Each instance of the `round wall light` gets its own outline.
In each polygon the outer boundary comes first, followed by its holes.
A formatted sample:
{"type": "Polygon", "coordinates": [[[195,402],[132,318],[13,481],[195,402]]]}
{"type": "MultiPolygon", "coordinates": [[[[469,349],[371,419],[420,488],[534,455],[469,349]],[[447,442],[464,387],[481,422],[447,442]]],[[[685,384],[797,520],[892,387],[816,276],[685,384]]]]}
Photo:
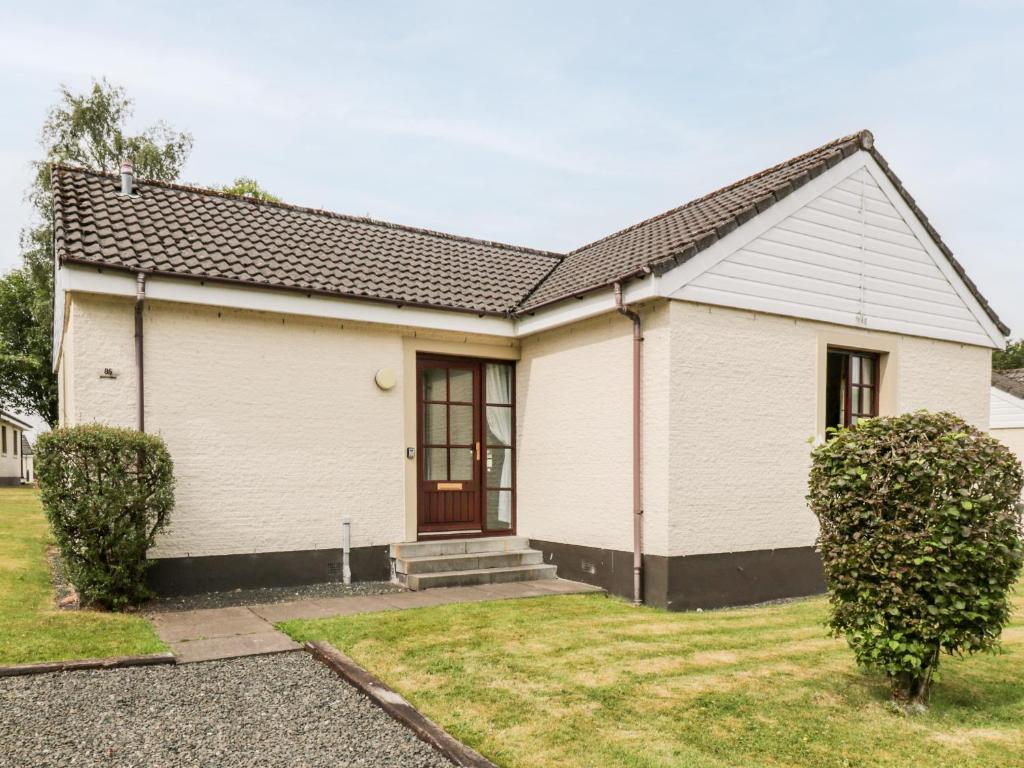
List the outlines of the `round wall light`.
{"type": "Polygon", "coordinates": [[[374,379],[377,386],[382,390],[387,391],[393,389],[396,383],[396,375],[394,370],[390,368],[382,368],[377,371],[374,379]]]}

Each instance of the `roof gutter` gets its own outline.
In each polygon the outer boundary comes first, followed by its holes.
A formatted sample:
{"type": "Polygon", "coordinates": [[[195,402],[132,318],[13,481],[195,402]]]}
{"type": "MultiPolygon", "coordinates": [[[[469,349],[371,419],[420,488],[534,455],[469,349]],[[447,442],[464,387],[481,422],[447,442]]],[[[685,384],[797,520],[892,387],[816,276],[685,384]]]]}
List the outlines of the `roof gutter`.
{"type": "Polygon", "coordinates": [[[633,542],[633,605],[638,606],[643,603],[642,580],[642,482],[641,418],[642,384],[641,369],[643,336],[641,317],[624,305],[620,282],[615,282],[613,287],[616,310],[633,323],[632,388],[632,450],[633,542]]]}

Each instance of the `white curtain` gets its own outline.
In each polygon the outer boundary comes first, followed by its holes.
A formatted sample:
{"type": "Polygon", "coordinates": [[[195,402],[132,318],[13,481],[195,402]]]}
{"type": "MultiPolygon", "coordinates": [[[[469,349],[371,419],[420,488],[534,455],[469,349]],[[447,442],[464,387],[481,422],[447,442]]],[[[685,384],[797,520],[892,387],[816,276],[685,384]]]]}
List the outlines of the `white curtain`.
{"type": "MultiPolygon", "coordinates": [[[[486,401],[492,403],[511,403],[511,370],[510,366],[489,364],[486,367],[486,401]]],[[[510,447],[512,443],[512,407],[486,407],[486,414],[488,429],[495,437],[497,442],[510,447]]],[[[498,521],[511,526],[511,492],[498,492],[498,521]]],[[[501,469],[500,485],[504,488],[512,488],[512,466],[511,449],[504,452],[504,460],[501,469]]]]}

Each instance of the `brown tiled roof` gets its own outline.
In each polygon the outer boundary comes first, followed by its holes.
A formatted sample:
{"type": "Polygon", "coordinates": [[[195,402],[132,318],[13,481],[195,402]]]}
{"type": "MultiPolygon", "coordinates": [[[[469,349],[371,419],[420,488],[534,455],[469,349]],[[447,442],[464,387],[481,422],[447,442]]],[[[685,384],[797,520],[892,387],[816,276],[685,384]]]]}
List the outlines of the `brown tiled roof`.
{"type": "Polygon", "coordinates": [[[1000,370],[993,370],[991,380],[993,386],[1003,391],[1020,398],[1024,399],[1024,368],[1000,370]]]}
{"type": "Polygon", "coordinates": [[[876,149],[870,132],[863,131],[839,139],[564,255],[461,237],[311,209],[251,200],[200,189],[157,182],[138,182],[136,197],[121,197],[115,177],[56,165],[54,174],[56,247],[61,260],[183,275],[494,314],[519,314],[651,273],[659,274],[685,261],[861,148],[871,153],[997,327],[1008,336],[1009,332],[876,149]]]}
{"type": "Polygon", "coordinates": [[[111,175],[56,165],[54,175],[56,252],[66,261],[237,282],[491,314],[508,314],[551,270],[561,257],[557,254],[450,235],[300,207],[257,201],[202,189],[149,181],[137,181],[134,196],[120,195],[120,180],[111,175]]]}

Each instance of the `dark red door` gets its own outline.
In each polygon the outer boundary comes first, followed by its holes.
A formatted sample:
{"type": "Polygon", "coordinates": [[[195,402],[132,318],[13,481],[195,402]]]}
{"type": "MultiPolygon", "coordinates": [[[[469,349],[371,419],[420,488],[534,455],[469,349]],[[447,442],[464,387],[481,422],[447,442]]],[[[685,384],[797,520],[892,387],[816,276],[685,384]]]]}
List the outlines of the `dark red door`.
{"type": "Polygon", "coordinates": [[[417,360],[418,504],[418,531],[422,534],[450,532],[468,533],[482,531],[483,492],[481,450],[483,382],[481,363],[477,361],[422,357],[417,360]]]}

